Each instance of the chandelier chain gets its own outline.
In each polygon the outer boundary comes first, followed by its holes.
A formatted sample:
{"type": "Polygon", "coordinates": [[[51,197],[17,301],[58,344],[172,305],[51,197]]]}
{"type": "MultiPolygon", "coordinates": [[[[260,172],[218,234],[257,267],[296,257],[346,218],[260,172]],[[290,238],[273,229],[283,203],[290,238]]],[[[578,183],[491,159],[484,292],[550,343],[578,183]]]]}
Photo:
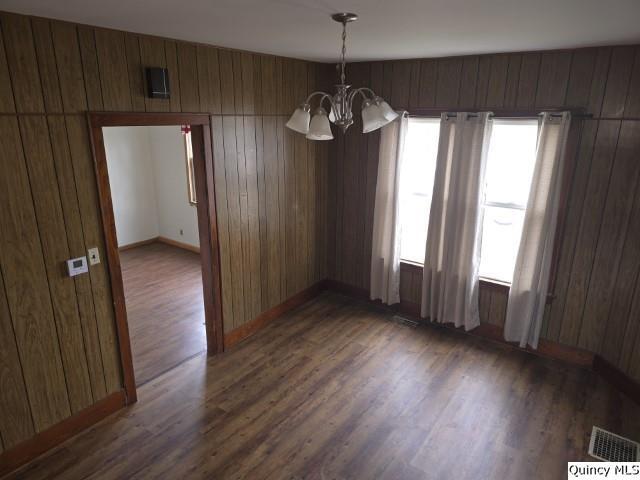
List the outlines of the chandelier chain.
{"type": "Polygon", "coordinates": [[[345,74],[345,67],[346,45],[346,22],[343,22],[342,42],[341,61],[341,84],[345,84],[346,77],[345,74]]]}

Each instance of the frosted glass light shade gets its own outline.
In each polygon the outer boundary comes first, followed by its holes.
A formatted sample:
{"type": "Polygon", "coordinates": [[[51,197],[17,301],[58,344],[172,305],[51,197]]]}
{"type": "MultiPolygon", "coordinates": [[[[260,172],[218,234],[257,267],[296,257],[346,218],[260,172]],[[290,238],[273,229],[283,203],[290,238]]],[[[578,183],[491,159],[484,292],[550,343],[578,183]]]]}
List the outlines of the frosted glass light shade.
{"type": "Polygon", "coordinates": [[[390,122],[394,120],[399,116],[390,106],[385,100],[380,97],[376,97],[375,102],[383,116],[390,122]]]}
{"type": "Polygon", "coordinates": [[[303,104],[295,110],[286,124],[287,127],[295,131],[306,135],[309,131],[310,125],[310,109],[309,105],[303,104]]]}
{"type": "Polygon", "coordinates": [[[310,123],[308,132],[305,138],[312,140],[331,140],[333,137],[327,113],[322,106],[315,110],[315,111],[310,123]]]}
{"type": "Polygon", "coordinates": [[[383,116],[381,111],[377,105],[370,100],[366,100],[363,104],[362,114],[363,128],[363,133],[368,133],[376,130],[389,123],[387,119],[383,116]]]}

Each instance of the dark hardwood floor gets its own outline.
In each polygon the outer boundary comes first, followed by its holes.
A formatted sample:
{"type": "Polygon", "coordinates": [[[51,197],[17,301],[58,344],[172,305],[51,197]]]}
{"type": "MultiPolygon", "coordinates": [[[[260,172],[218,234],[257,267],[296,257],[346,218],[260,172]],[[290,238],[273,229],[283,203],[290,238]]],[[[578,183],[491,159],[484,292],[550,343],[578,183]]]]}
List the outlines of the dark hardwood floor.
{"type": "Polygon", "coordinates": [[[120,252],[125,296],[132,350],[136,384],[140,385],[206,349],[206,335],[204,323],[204,306],[200,258],[199,254],[158,242],[120,252]]]}
{"type": "Polygon", "coordinates": [[[638,440],[640,429],[640,408],[590,372],[515,350],[510,347],[435,326],[410,327],[393,321],[389,313],[338,295],[326,293],[275,322],[217,358],[199,355],[139,388],[139,401],[17,472],[12,478],[66,478],[147,479],[152,478],[279,479],[564,479],[568,460],[585,460],[591,426],[595,424],[638,440]]]}

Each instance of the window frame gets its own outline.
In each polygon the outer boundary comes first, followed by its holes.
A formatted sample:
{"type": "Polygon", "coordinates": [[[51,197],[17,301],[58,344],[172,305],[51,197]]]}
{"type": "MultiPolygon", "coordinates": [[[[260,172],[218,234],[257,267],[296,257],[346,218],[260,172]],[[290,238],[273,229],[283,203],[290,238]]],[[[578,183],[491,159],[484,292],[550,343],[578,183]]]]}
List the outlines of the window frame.
{"type": "MultiPolygon", "coordinates": [[[[469,109],[460,108],[450,109],[420,108],[409,108],[408,113],[409,117],[439,119],[443,113],[452,113],[463,112],[478,113],[489,110],[493,112],[493,118],[501,120],[540,119],[540,111],[553,112],[561,112],[570,110],[572,114],[572,119],[565,152],[565,160],[559,204],[558,213],[550,273],[550,279],[547,296],[547,304],[555,299],[555,290],[560,257],[566,224],[568,201],[574,174],[577,154],[585,118],[590,117],[581,109],[555,109],[551,108],[531,110],[488,109],[478,110],[477,108],[469,109]]],[[[493,279],[481,278],[479,286],[509,294],[511,284],[493,279]]],[[[416,262],[400,259],[401,268],[410,269],[419,268],[423,270],[424,265],[416,262]]]]}
{"type": "Polygon", "coordinates": [[[189,204],[193,206],[197,206],[197,199],[195,185],[195,173],[193,155],[193,150],[191,138],[191,130],[187,132],[182,132],[184,139],[185,162],[186,166],[187,190],[187,196],[189,204]]]}

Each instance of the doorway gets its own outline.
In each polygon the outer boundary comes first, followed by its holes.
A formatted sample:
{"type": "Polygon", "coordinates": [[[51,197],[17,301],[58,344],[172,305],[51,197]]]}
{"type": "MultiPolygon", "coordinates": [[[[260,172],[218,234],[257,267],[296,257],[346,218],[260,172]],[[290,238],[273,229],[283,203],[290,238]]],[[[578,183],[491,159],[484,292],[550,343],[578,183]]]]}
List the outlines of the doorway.
{"type": "Polygon", "coordinates": [[[205,115],[91,113],[89,117],[112,290],[127,403],[136,401],[136,388],[206,349],[209,355],[223,350],[219,264],[209,118],[205,115]]]}

